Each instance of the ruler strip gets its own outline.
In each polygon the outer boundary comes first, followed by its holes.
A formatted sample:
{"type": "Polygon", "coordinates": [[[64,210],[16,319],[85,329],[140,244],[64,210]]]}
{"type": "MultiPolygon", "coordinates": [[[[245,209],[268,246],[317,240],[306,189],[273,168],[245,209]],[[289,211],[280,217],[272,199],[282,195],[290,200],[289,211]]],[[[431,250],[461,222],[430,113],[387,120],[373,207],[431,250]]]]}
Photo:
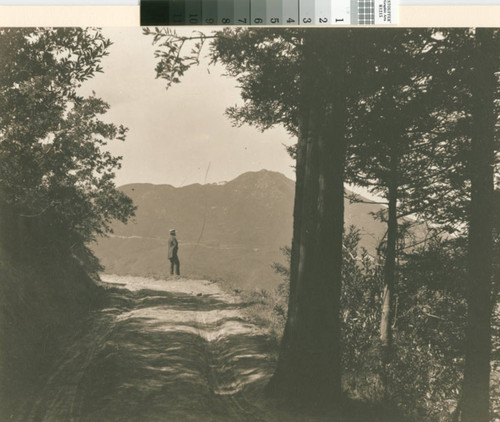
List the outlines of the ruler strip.
{"type": "Polygon", "coordinates": [[[332,6],[337,0],[315,0],[315,16],[314,23],[318,25],[327,25],[331,24],[332,12],[332,6]]]}
{"type": "Polygon", "coordinates": [[[279,25],[283,24],[283,2],[285,2],[288,0],[267,0],[266,9],[266,25],[279,25]]]}
{"type": "MultiPolygon", "coordinates": [[[[110,0],[103,0],[99,6],[19,6],[23,1],[35,3],[35,0],[9,0],[13,4],[8,6],[0,6],[0,26],[7,27],[66,27],[70,26],[113,27],[138,27],[140,6],[108,6],[104,5],[110,0]]],[[[500,6],[480,6],[476,5],[448,6],[414,6],[404,5],[411,1],[418,2],[424,2],[424,0],[399,0],[395,5],[399,15],[393,13],[391,17],[393,25],[396,16],[398,26],[405,27],[425,28],[432,27],[450,28],[491,27],[500,28],[500,6]]],[[[168,19],[159,19],[158,15],[155,13],[149,17],[142,15],[142,25],[158,26],[167,23],[168,19]]],[[[159,7],[159,13],[164,13],[164,7],[159,7]]],[[[204,9],[209,0],[203,0],[204,9]]],[[[477,0],[485,4],[487,0],[477,0]]],[[[129,0],[116,0],[124,3],[129,0]]],[[[61,0],[62,4],[70,0],[61,0]]],[[[448,2],[448,0],[439,0],[439,2],[448,2]]],[[[144,6],[148,1],[142,0],[144,6]]],[[[4,2],[8,0],[0,0],[4,2]]]]}
{"type": "Polygon", "coordinates": [[[374,20],[375,24],[396,24],[398,20],[397,17],[397,5],[395,0],[375,0],[375,15],[374,20]]]}
{"type": "Polygon", "coordinates": [[[371,25],[375,23],[375,15],[374,6],[375,8],[374,0],[358,0],[358,23],[361,25],[371,25]]]}
{"type": "Polygon", "coordinates": [[[351,0],[333,0],[332,15],[332,25],[348,25],[352,23],[351,12],[351,0]]]}
{"type": "MultiPolygon", "coordinates": [[[[250,25],[250,0],[234,0],[234,25],[250,25]]],[[[207,0],[202,0],[205,1],[207,0]]]]}
{"type": "Polygon", "coordinates": [[[150,25],[163,25],[169,21],[169,3],[161,0],[144,0],[141,2],[140,17],[140,22],[141,26],[150,25]]]}
{"type": "Polygon", "coordinates": [[[299,25],[313,25],[315,18],[315,0],[299,0],[299,25]]]}
{"type": "Polygon", "coordinates": [[[264,25],[266,21],[266,0],[250,0],[251,20],[251,25],[264,25]]]}
{"type": "Polygon", "coordinates": [[[285,25],[299,25],[299,0],[283,0],[283,20],[285,25]]]}
{"type": "Polygon", "coordinates": [[[202,0],[185,0],[185,5],[186,25],[200,25],[202,22],[202,0]]]}
{"type": "Polygon", "coordinates": [[[350,3],[350,21],[351,25],[355,25],[359,24],[358,13],[358,0],[351,0],[350,3]]]}
{"type": "Polygon", "coordinates": [[[220,25],[232,25],[234,22],[234,9],[233,0],[217,0],[217,6],[218,10],[217,15],[217,23],[220,25]]]}
{"type": "Polygon", "coordinates": [[[141,0],[141,25],[270,25],[369,25],[378,25],[397,24],[398,0],[141,0]]]}
{"type": "Polygon", "coordinates": [[[202,24],[205,25],[215,25],[217,22],[217,0],[202,0],[202,24]]]}
{"type": "Polygon", "coordinates": [[[169,24],[174,25],[185,25],[185,0],[169,0],[169,24]]]}

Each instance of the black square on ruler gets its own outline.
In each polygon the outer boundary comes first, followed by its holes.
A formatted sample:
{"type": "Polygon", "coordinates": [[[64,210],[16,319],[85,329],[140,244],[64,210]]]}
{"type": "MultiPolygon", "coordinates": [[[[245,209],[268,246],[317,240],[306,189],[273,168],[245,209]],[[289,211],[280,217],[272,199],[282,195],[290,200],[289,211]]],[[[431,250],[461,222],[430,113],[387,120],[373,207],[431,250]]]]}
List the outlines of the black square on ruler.
{"type": "Polygon", "coordinates": [[[141,26],[158,25],[165,25],[169,23],[169,5],[167,0],[141,0],[140,7],[140,22],[141,26]]]}

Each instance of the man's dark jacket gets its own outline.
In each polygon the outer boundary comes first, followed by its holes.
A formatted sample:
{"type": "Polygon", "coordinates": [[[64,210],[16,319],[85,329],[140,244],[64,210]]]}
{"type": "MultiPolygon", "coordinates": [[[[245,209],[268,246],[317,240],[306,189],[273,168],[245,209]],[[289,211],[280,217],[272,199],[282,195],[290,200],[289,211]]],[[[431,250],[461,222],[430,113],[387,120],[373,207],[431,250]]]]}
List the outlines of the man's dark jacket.
{"type": "Polygon", "coordinates": [[[171,258],[177,257],[178,247],[178,242],[175,236],[171,235],[168,241],[168,256],[169,260],[171,258]]]}

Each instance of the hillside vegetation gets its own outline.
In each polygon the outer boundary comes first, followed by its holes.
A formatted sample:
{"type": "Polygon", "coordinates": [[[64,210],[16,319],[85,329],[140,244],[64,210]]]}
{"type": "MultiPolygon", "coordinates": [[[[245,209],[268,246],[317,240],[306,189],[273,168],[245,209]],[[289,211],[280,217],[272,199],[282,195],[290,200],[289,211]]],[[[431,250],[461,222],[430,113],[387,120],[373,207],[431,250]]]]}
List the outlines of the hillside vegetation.
{"type": "Polygon", "coordinates": [[[102,292],[78,261],[67,251],[65,252],[53,245],[36,245],[30,235],[22,240],[18,236],[23,230],[18,231],[19,225],[14,223],[5,228],[5,221],[15,222],[6,216],[4,211],[0,232],[3,241],[0,247],[0,334],[3,343],[0,352],[0,371],[1,375],[0,396],[0,416],[4,417],[16,415],[23,410],[24,404],[36,390],[69,340],[84,322],[89,311],[97,307],[103,300],[102,292]]]}
{"type": "MultiPolygon", "coordinates": [[[[176,228],[180,245],[181,271],[184,275],[228,280],[242,288],[274,288],[281,281],[271,268],[272,263],[283,259],[279,248],[291,244],[293,221],[294,182],[280,173],[264,170],[257,172],[248,172],[225,184],[192,185],[178,188],[169,185],[129,184],[119,188],[132,199],[137,207],[135,220],[127,224],[117,223],[113,225],[114,235],[99,240],[94,250],[107,272],[122,275],[150,275],[163,276],[168,273],[167,242],[170,228],[176,228]]],[[[369,215],[382,209],[378,204],[351,203],[346,199],[346,226],[353,224],[361,230],[361,245],[374,255],[376,247],[386,231],[384,224],[369,215]]]]}
{"type": "Polygon", "coordinates": [[[0,420],[13,420],[25,408],[25,403],[63,350],[69,336],[74,335],[85,321],[91,309],[100,303],[99,289],[94,282],[100,267],[98,261],[86,245],[98,236],[108,234],[110,221],[115,219],[125,222],[135,212],[131,200],[116,188],[114,181],[115,171],[120,165],[120,157],[115,157],[104,149],[108,142],[124,140],[127,128],[100,120],[110,107],[95,95],[83,97],[77,94],[81,84],[102,70],[101,62],[112,42],[95,29],[69,28],[6,28],[0,30],[0,143],[0,371],[0,420]]]}

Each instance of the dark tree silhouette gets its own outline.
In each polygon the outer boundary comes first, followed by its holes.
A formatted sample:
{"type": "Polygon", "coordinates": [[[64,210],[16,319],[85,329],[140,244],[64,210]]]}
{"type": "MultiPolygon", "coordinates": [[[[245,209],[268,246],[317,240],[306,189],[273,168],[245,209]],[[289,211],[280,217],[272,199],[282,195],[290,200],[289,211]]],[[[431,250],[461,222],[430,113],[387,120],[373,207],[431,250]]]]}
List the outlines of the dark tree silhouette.
{"type": "Polygon", "coordinates": [[[489,404],[491,341],[491,316],[494,300],[492,293],[493,209],[495,145],[496,125],[498,117],[495,105],[498,82],[496,73],[499,69],[500,55],[498,31],[487,29],[476,29],[471,54],[470,94],[471,100],[471,139],[468,166],[471,186],[469,236],[469,280],[467,290],[468,320],[466,335],[462,409],[462,422],[487,422],[489,418],[489,404]]]}
{"type": "Polygon", "coordinates": [[[434,157],[437,147],[436,135],[432,133],[439,121],[434,111],[441,100],[431,88],[429,71],[435,55],[434,49],[440,42],[434,38],[432,30],[383,32],[373,66],[367,70],[372,86],[361,93],[361,97],[350,108],[348,159],[347,163],[348,179],[351,183],[368,188],[371,192],[381,196],[386,200],[387,208],[375,216],[387,222],[387,233],[383,243],[384,263],[384,285],[382,297],[382,313],[380,325],[383,363],[388,363],[392,352],[393,299],[396,279],[396,267],[399,221],[402,216],[418,213],[419,208],[414,201],[407,201],[407,196],[414,198],[429,181],[425,176],[434,164],[434,157]]]}
{"type": "MultiPolygon", "coordinates": [[[[477,122],[472,138],[485,137],[491,129],[490,114],[491,96],[477,94],[496,89],[493,85],[492,61],[485,60],[483,41],[471,49],[472,30],[407,30],[391,35],[386,31],[311,31],[296,29],[238,29],[220,30],[209,36],[199,33],[181,37],[169,29],[144,30],[159,45],[157,75],[167,80],[167,85],[180,82],[180,77],[193,65],[198,64],[203,44],[210,39],[210,56],[213,62],[221,62],[240,85],[244,106],[228,108],[228,115],[238,124],[252,124],[264,130],[278,124],[283,126],[299,140],[291,152],[296,158],[296,185],[288,315],[277,368],[268,388],[276,396],[312,404],[338,403],[341,398],[339,301],[342,259],[343,202],[346,156],[350,144],[368,148],[384,145],[383,152],[366,161],[369,154],[363,153],[356,169],[366,171],[365,185],[375,182],[390,204],[388,221],[390,233],[386,255],[386,311],[381,325],[385,344],[390,345],[390,299],[394,276],[398,219],[403,215],[413,213],[424,215],[450,232],[468,220],[467,202],[463,197],[471,177],[466,168],[476,169],[478,162],[490,163],[492,151],[474,140],[477,149],[467,150],[469,121],[477,122]],[[357,122],[366,126],[369,139],[349,138],[357,122]],[[469,63],[464,57],[473,52],[472,82],[466,75],[469,63]],[[393,39],[400,36],[407,41],[402,50],[398,50],[393,39]],[[369,78],[379,70],[387,78],[369,78]],[[185,47],[194,42],[194,49],[184,55],[185,47]],[[359,101],[365,101],[368,107],[359,107],[359,101]],[[398,214],[398,200],[404,208],[398,214]],[[390,78],[399,78],[392,86],[390,78]]],[[[488,221],[473,215],[472,209],[483,210],[488,196],[475,193],[472,197],[470,247],[471,262],[480,250],[484,250],[482,274],[474,263],[470,269],[471,278],[486,290],[488,244],[475,242],[477,232],[487,235],[489,229],[476,223],[488,221]]],[[[466,358],[473,369],[485,364],[488,346],[486,339],[487,323],[484,312],[478,309],[487,296],[478,299],[475,291],[469,294],[470,333],[477,327],[482,352],[466,358]]],[[[474,376],[466,369],[463,395],[470,394],[471,388],[465,386],[474,376]]],[[[471,397],[482,396],[475,404],[483,403],[487,393],[480,388],[471,397]]],[[[482,366],[477,376],[484,387],[486,370],[482,366]]],[[[484,170],[474,173],[488,186],[484,170]]]]}
{"type": "Polygon", "coordinates": [[[0,34],[0,56],[3,64],[0,69],[0,189],[6,209],[7,226],[16,227],[16,235],[11,239],[10,250],[22,252],[26,246],[49,247],[63,254],[72,254],[83,262],[96,262],[86,244],[97,236],[111,231],[111,220],[118,219],[124,222],[135,212],[131,200],[115,188],[114,171],[120,167],[120,157],[115,157],[103,149],[108,141],[125,139],[126,128],[103,122],[100,118],[110,107],[95,95],[88,98],[79,96],[77,90],[83,82],[102,71],[100,61],[106,55],[110,42],[98,30],[68,29],[1,29],[0,34]]]}

